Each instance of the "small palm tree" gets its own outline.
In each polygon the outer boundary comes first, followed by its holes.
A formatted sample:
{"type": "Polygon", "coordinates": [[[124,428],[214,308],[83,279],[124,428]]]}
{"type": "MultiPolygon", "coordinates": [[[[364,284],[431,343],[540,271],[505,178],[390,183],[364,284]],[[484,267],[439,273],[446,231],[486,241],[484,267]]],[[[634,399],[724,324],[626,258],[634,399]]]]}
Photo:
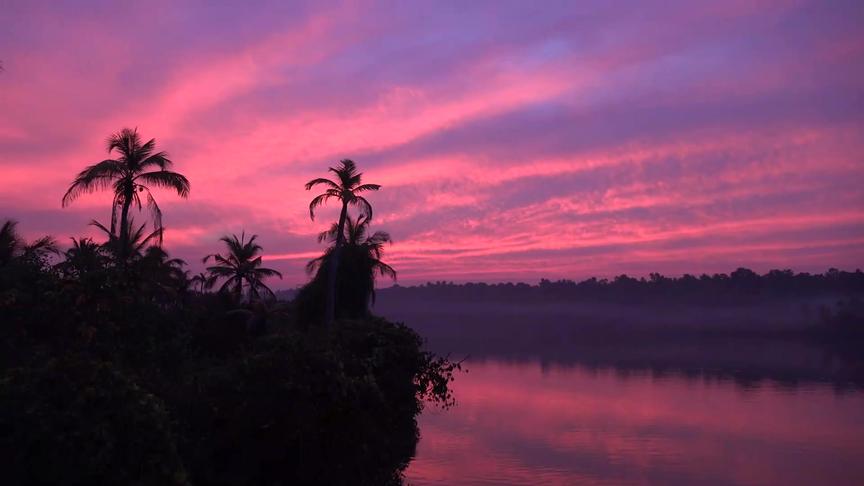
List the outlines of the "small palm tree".
{"type": "Polygon", "coordinates": [[[221,278],[225,279],[219,290],[221,292],[231,291],[240,302],[244,299],[244,293],[248,296],[248,301],[259,300],[262,289],[271,296],[276,297],[271,289],[263,283],[263,279],[274,276],[282,278],[281,273],[275,270],[262,267],[262,247],[255,242],[257,235],[252,235],[250,239],[246,241],[244,231],[239,238],[235,235],[225,236],[219,239],[226,245],[228,251],[227,255],[215,254],[207,255],[203,260],[205,264],[212,258],[217,265],[207,267],[213,282],[221,278]]]}
{"type": "Polygon", "coordinates": [[[329,261],[327,275],[327,292],[325,308],[325,323],[329,325],[335,318],[336,284],[336,275],[338,271],[341,249],[344,239],[344,230],[349,206],[357,206],[368,220],[372,218],[372,205],[360,194],[367,191],[378,191],[381,186],[377,184],[362,184],[362,173],[358,172],[355,164],[352,160],[343,159],[338,167],[330,167],[329,171],[336,175],[336,181],[324,178],[318,178],[308,181],[305,186],[306,190],[310,190],[317,185],[322,185],[327,189],[313,199],[309,204],[310,218],[314,220],[316,209],[331,199],[335,199],[341,202],[342,206],[337,226],[335,246],[333,256],[329,261]]]}
{"type": "Polygon", "coordinates": [[[56,243],[53,238],[47,236],[40,238],[29,244],[17,233],[17,222],[12,220],[6,220],[0,228],[0,266],[8,264],[17,258],[34,259],[41,259],[52,253],[57,253],[57,248],[56,243]]]}
{"type": "Polygon", "coordinates": [[[17,234],[17,222],[12,220],[6,220],[0,230],[0,265],[4,265],[10,262],[21,253],[25,245],[24,240],[17,234]]]}
{"type": "MultiPolygon", "coordinates": [[[[339,290],[340,308],[351,314],[358,315],[367,314],[369,302],[374,303],[376,275],[389,277],[395,281],[397,277],[396,271],[382,260],[384,245],[393,243],[390,234],[381,230],[369,235],[369,218],[362,216],[356,219],[347,216],[343,237],[344,241],[342,262],[339,271],[338,286],[339,290]]],[[[335,256],[338,227],[335,223],[329,230],[319,234],[318,242],[328,241],[333,242],[323,255],[308,262],[306,268],[307,273],[312,274],[324,267],[335,256]]]]}
{"type": "Polygon", "coordinates": [[[146,294],[169,301],[184,292],[188,289],[188,282],[186,272],[183,268],[187,263],[179,258],[171,258],[165,250],[158,246],[149,246],[136,262],[135,271],[141,276],[141,282],[146,294]]]}
{"type": "Polygon", "coordinates": [[[129,263],[142,257],[147,247],[152,246],[156,246],[158,241],[160,241],[163,230],[161,227],[145,235],[145,231],[146,223],[135,228],[134,219],[130,218],[126,223],[127,229],[119,235],[112,229],[108,228],[99,222],[94,220],[90,224],[96,227],[105,233],[108,239],[103,246],[115,260],[115,263],[121,267],[126,267],[129,263]]]}
{"type": "Polygon", "coordinates": [[[111,188],[114,193],[110,233],[115,233],[117,223],[118,207],[120,218],[120,240],[125,242],[129,237],[129,210],[133,202],[140,211],[142,207],[141,194],[146,195],[146,204],[152,214],[154,229],[159,231],[159,240],[161,244],[161,211],[150,191],[150,187],[161,187],[175,190],[180,197],[187,198],[191,187],[185,176],[169,170],[173,164],[165,151],[155,152],[155,138],[143,143],[136,129],[125,128],[108,138],[107,147],[109,155],[115,151],[119,154],[118,158],[104,160],[86,168],[77,175],[62,199],[62,206],[66,207],[80,195],[98,190],[111,188]]]}
{"type": "Polygon", "coordinates": [[[193,288],[197,288],[198,293],[204,293],[205,289],[211,288],[213,282],[211,276],[209,276],[203,272],[199,272],[199,273],[191,277],[190,282],[193,286],[193,288]]]}
{"type": "Polygon", "coordinates": [[[90,238],[84,238],[78,239],[72,238],[72,246],[64,252],[64,260],[57,266],[64,276],[69,278],[80,279],[87,275],[91,275],[101,271],[108,265],[108,259],[103,246],[95,242],[90,238]]]}

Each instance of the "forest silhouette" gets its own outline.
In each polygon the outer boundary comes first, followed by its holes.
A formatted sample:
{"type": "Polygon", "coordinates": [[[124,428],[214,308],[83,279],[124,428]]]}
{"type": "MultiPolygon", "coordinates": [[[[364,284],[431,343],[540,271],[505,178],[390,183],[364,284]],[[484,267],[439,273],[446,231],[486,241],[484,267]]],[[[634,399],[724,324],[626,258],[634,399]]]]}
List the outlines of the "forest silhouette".
{"type": "Polygon", "coordinates": [[[163,248],[163,215],[150,189],[167,189],[186,199],[192,187],[153,138],[144,142],[136,129],[123,129],[107,139],[108,158],[86,167],[73,180],[61,201],[64,208],[86,193],[111,192],[110,223],[90,223],[104,233],[104,240],[75,236],[64,251],[52,236],[29,242],[20,237],[17,221],[5,221],[0,229],[0,449],[3,484],[193,484],[197,485],[280,484],[397,484],[414,453],[419,434],[415,418],[427,402],[447,408],[455,401],[448,386],[460,365],[424,350],[420,336],[408,327],[372,315],[369,311],[376,275],[397,276],[382,259],[388,233],[371,232],[372,206],[361,194],[381,187],[363,183],[353,161],[343,160],[332,170],[336,180],[314,179],[305,186],[325,185],[325,192],[312,199],[309,213],[332,198],[342,204],[341,216],[318,240],[331,243],[321,256],[309,262],[311,280],[303,296],[290,304],[278,301],[266,281],[283,276],[263,264],[263,250],[257,235],[233,234],[219,238],[223,251],[203,257],[207,270],[193,276],[163,248]],[[143,223],[135,223],[141,212],[150,217],[143,223]]]}

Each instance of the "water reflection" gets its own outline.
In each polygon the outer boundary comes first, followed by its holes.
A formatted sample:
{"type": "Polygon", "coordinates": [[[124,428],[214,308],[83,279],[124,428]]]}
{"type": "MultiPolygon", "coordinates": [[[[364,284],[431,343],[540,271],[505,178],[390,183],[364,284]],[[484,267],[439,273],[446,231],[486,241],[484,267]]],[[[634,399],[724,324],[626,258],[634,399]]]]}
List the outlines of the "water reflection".
{"type": "Polygon", "coordinates": [[[634,368],[563,366],[550,362],[530,361],[508,362],[492,359],[469,361],[469,373],[461,375],[454,384],[459,404],[447,413],[430,409],[420,418],[421,436],[417,457],[406,472],[409,484],[864,484],[864,467],[859,460],[864,452],[864,395],[856,390],[838,394],[830,385],[813,382],[791,387],[769,381],[742,388],[732,380],[687,378],[676,371],[658,374],[634,368]]]}

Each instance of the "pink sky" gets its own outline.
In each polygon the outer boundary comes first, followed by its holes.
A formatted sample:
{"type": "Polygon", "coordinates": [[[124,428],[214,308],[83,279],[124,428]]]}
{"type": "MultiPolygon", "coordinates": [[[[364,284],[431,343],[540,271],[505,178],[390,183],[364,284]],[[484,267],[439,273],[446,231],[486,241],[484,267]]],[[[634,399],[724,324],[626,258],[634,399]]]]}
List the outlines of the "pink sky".
{"type": "Polygon", "coordinates": [[[522,280],[634,274],[730,271],[739,266],[821,271],[833,266],[851,270],[864,264],[864,10],[855,2],[758,1],[722,2],[643,2],[626,6],[607,2],[308,3],[257,2],[253,8],[240,2],[44,2],[14,0],[4,3],[0,33],[0,168],[0,218],[16,218],[27,237],[50,234],[65,242],[67,236],[96,235],[86,223],[109,218],[111,194],[94,194],[61,210],[60,199],[76,172],[105,157],[104,138],[125,126],[134,127],[168,153],[193,185],[189,201],[163,191],[155,194],[164,212],[166,250],[200,268],[200,256],[219,250],[217,237],[242,230],[259,234],[268,265],[286,273],[280,288],[304,283],[303,263],[321,250],[314,237],[337,216],[332,207],[310,222],[303,183],[342,158],[352,158],[383,191],[369,196],[376,209],[375,228],[390,231],[395,241],[386,257],[406,284],[432,280],[522,280]]]}

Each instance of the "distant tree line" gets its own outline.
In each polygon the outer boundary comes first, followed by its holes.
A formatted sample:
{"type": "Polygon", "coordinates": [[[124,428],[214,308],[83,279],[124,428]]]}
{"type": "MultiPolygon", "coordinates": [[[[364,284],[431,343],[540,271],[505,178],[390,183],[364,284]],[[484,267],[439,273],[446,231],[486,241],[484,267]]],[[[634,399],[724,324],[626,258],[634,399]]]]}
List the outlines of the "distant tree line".
{"type": "Polygon", "coordinates": [[[428,298],[462,301],[561,302],[602,302],[625,303],[678,302],[722,305],[739,302],[756,302],[766,299],[830,296],[849,297],[864,294],[864,273],[859,269],[852,272],[832,268],[824,273],[796,273],[790,270],[773,270],[761,275],[747,268],[740,268],[729,274],[704,274],[697,276],[686,274],[680,277],[668,277],[654,272],[647,278],[638,278],[622,275],[609,279],[590,278],[580,281],[565,279],[554,281],[543,279],[536,285],[521,283],[456,283],[443,281],[431,282],[416,286],[395,286],[378,291],[393,299],[428,298]]]}

